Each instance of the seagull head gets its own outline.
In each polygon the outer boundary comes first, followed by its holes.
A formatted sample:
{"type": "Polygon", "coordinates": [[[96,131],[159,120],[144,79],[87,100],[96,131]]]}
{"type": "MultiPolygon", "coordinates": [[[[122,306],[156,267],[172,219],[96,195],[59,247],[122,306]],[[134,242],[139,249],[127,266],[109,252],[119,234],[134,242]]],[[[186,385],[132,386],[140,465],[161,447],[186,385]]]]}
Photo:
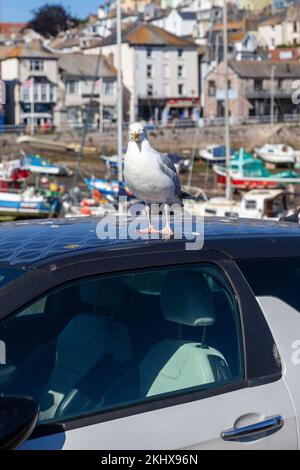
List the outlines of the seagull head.
{"type": "Polygon", "coordinates": [[[148,136],[147,131],[144,125],[143,124],[138,122],[138,123],[131,124],[129,128],[129,140],[130,142],[141,143],[146,140],[148,140],[148,136]]]}

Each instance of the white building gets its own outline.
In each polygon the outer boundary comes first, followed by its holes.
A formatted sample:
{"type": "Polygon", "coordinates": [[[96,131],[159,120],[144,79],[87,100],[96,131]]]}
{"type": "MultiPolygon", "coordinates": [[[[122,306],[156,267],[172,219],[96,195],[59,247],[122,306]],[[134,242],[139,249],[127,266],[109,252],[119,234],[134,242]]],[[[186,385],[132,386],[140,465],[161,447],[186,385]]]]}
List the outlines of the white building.
{"type": "MultiPolygon", "coordinates": [[[[154,120],[166,119],[172,116],[192,118],[199,107],[199,96],[198,59],[197,46],[192,41],[179,37],[151,24],[137,22],[128,27],[123,33],[122,55],[123,59],[123,81],[130,95],[130,110],[128,118],[132,121],[139,119],[154,120]]],[[[111,58],[116,67],[118,62],[118,53],[116,43],[116,34],[112,35],[102,41],[103,53],[111,58]]],[[[85,49],[86,54],[98,54],[99,47],[85,49]]]]}
{"type": "MultiPolygon", "coordinates": [[[[214,7],[223,7],[223,0],[190,0],[189,2],[185,2],[185,6],[183,6],[183,11],[188,11],[199,12],[203,10],[209,10],[213,8],[214,7]]],[[[229,1],[231,0],[228,0],[228,3],[233,3],[229,1]]]]}
{"type": "Polygon", "coordinates": [[[167,31],[176,35],[182,37],[192,36],[196,26],[197,22],[197,12],[179,10],[173,9],[167,16],[158,19],[154,19],[151,23],[166,30],[167,31]]]}
{"type": "Polygon", "coordinates": [[[264,21],[259,24],[258,29],[259,34],[263,39],[267,45],[270,50],[275,50],[278,46],[283,45],[285,40],[284,35],[283,18],[280,16],[274,16],[264,21]]]}

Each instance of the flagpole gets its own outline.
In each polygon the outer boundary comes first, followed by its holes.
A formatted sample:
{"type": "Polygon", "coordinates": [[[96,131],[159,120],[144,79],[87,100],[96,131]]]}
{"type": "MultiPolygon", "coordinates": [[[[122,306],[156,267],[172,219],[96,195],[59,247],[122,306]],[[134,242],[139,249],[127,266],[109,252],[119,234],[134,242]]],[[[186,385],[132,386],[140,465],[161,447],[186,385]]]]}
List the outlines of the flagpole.
{"type": "Polygon", "coordinates": [[[224,35],[223,39],[224,45],[224,54],[225,76],[224,84],[225,112],[225,136],[226,158],[226,198],[231,201],[232,198],[231,177],[230,173],[231,155],[230,134],[229,111],[229,82],[228,77],[229,73],[228,54],[228,21],[227,0],[223,0],[223,31],[224,35]]]}
{"type": "Polygon", "coordinates": [[[104,129],[103,116],[104,112],[103,93],[103,88],[104,90],[103,83],[103,78],[101,78],[100,84],[99,99],[100,109],[99,109],[100,127],[100,133],[103,134],[104,129]]]}
{"type": "Polygon", "coordinates": [[[122,21],[121,0],[117,0],[117,37],[118,59],[118,114],[118,179],[120,184],[123,180],[123,145],[122,141],[123,135],[123,100],[122,77],[122,21]]]}
{"type": "Polygon", "coordinates": [[[31,96],[31,135],[34,136],[35,134],[35,126],[34,117],[35,111],[34,94],[34,77],[32,77],[31,84],[31,91],[32,89],[31,96]]]}

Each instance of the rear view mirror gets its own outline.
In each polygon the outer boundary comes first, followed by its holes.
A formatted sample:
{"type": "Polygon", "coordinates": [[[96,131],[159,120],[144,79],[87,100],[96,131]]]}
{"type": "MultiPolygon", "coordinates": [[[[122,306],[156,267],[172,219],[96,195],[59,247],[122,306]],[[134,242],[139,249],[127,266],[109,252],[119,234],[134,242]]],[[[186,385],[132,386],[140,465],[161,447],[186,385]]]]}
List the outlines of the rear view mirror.
{"type": "Polygon", "coordinates": [[[26,397],[0,396],[0,450],[9,450],[14,449],[21,445],[32,433],[36,425],[39,414],[39,407],[33,398],[26,397]]]}

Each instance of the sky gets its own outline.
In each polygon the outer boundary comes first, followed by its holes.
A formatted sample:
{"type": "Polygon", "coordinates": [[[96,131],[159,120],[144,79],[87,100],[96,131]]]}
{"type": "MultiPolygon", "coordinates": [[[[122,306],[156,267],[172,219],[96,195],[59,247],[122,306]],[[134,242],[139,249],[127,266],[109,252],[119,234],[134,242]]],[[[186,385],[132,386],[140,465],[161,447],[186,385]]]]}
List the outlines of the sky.
{"type": "Polygon", "coordinates": [[[102,3],[101,0],[0,0],[0,14],[1,18],[0,21],[7,22],[27,22],[31,17],[31,11],[47,3],[51,4],[60,3],[67,8],[69,8],[72,14],[79,17],[86,17],[90,13],[96,13],[98,6],[102,3]]]}

